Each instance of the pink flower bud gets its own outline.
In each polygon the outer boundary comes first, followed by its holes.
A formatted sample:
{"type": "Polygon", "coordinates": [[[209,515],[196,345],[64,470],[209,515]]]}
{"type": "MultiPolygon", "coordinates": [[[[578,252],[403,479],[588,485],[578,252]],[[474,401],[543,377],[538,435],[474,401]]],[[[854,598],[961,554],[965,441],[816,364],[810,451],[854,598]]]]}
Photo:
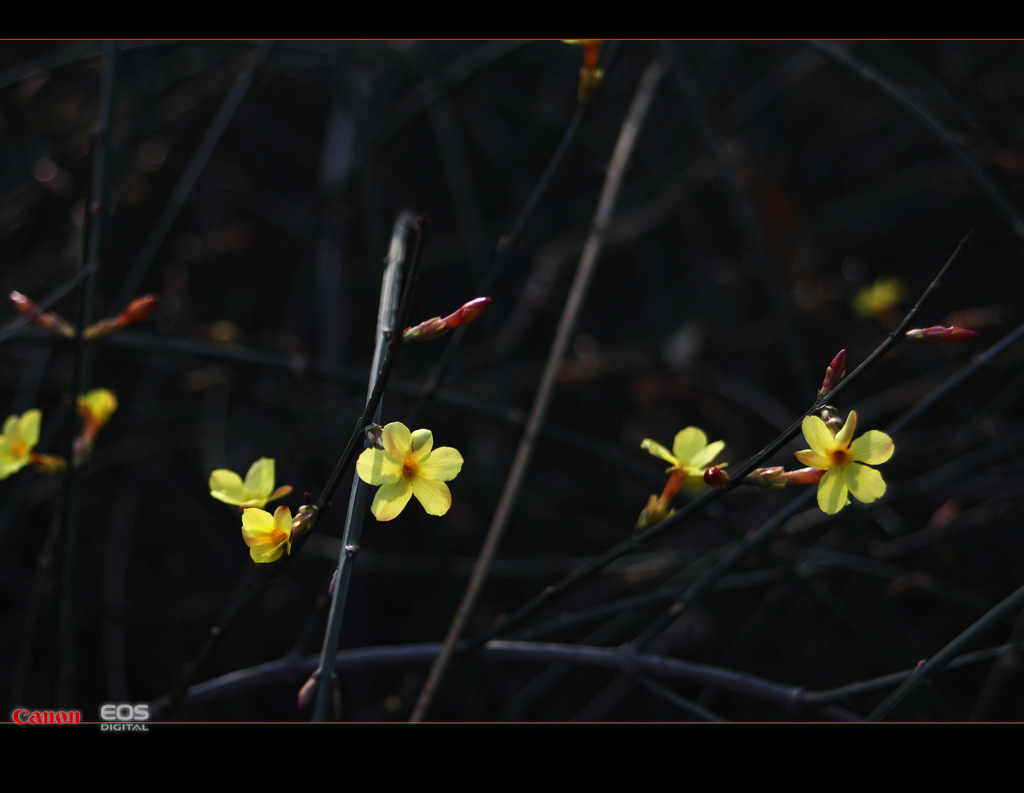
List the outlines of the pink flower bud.
{"type": "Polygon", "coordinates": [[[906,334],[906,339],[911,342],[927,344],[956,343],[966,342],[978,337],[977,332],[957,327],[932,326],[928,328],[910,330],[906,334]]]}
{"type": "Polygon", "coordinates": [[[491,302],[491,298],[487,297],[480,297],[466,303],[460,308],[442,320],[447,329],[451,329],[466,324],[473,321],[479,317],[491,302]]]}
{"type": "Polygon", "coordinates": [[[489,297],[481,297],[470,301],[451,314],[443,318],[435,317],[408,328],[403,333],[403,342],[410,343],[425,341],[439,337],[450,330],[473,321],[480,315],[491,301],[489,297]]]}
{"type": "Polygon", "coordinates": [[[824,380],[818,394],[818,398],[820,399],[836,387],[845,375],[846,352],[845,348],[837,354],[827,368],[824,380]]]}

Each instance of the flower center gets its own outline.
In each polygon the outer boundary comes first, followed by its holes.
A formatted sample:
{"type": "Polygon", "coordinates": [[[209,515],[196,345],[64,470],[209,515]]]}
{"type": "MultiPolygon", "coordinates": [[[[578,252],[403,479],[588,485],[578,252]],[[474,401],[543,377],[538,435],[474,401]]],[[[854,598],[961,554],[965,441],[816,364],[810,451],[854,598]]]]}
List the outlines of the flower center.
{"type": "Polygon", "coordinates": [[[26,444],[22,443],[16,443],[12,448],[12,453],[15,458],[19,458],[24,457],[27,453],[27,449],[26,444]]]}
{"type": "Polygon", "coordinates": [[[831,454],[831,458],[833,467],[846,467],[852,460],[851,456],[847,450],[843,449],[836,449],[831,454]]]}
{"type": "Polygon", "coordinates": [[[408,459],[407,459],[403,465],[402,476],[408,480],[410,480],[417,474],[417,468],[414,462],[408,459]]]}

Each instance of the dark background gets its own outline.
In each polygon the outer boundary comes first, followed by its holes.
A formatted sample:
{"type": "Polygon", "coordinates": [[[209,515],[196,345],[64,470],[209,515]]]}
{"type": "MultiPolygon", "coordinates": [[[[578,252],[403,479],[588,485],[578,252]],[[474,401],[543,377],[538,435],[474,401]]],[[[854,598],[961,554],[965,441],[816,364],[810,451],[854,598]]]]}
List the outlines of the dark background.
{"type": "MultiPolygon", "coordinates": [[[[114,390],[121,403],[86,470],[77,581],[77,705],[90,720],[101,701],[148,701],[168,692],[251,566],[236,510],[210,498],[206,479],[219,466],[243,473],[258,456],[274,457],[292,509],[325,483],[364,403],[384,255],[394,216],[407,207],[431,216],[413,321],[449,313],[471,297],[553,153],[574,111],[582,49],[557,42],[281,42],[274,45],[133,294],[120,293],[182,175],[254,51],[252,42],[125,42],[118,82],[109,253],[98,276],[96,318],[117,314],[128,298],[150,292],[161,299],[152,319],[99,347],[92,383],[114,390]]],[[[828,361],[845,347],[851,371],[884,339],[971,228],[974,239],[916,325],[959,324],[982,333],[969,345],[897,348],[840,398],[839,412],[858,409],[860,429],[881,428],[1022,321],[1022,239],[939,138],[877,89],[800,42],[676,42],[700,103],[750,205],[803,357],[789,354],[735,209],[699,137],[671,72],[660,83],[621,190],[613,223],[547,418],[560,435],[542,435],[495,566],[468,628],[472,635],[629,534],[649,494],[661,492],[664,465],[639,449],[647,436],[667,445],[691,423],[727,444],[723,458],[737,465],[764,446],[811,404],[828,361]],[[901,278],[907,294],[894,311],[867,318],[851,311],[851,298],[881,275],[901,278]]],[[[1018,345],[896,436],[884,501],[827,518],[815,508],[801,515],[668,630],[650,650],[821,690],[911,667],[943,646],[1024,581],[1020,397],[1024,397],[1018,345]],[[909,549],[886,544],[928,528],[909,549]]],[[[442,640],[494,511],[565,300],[623,118],[656,43],[626,42],[605,50],[606,77],[568,156],[444,382],[459,399],[432,403],[418,423],[465,457],[448,515],[432,519],[414,502],[391,524],[366,523],[341,635],[341,649],[442,640]]],[[[0,286],[42,300],[78,269],[103,60],[101,43],[4,42],[0,47],[0,286]]],[[[1024,198],[1024,46],[1017,42],[881,42],[843,44],[948,130],[1017,212],[1024,198]]],[[[0,706],[53,707],[62,481],[26,469],[0,485],[0,706]]],[[[578,667],[528,701],[518,696],[543,666],[467,659],[454,663],[430,716],[439,719],[687,719],[687,713],[606,671],[578,667]]],[[[740,489],[560,599],[530,624],[638,593],[695,581],[727,544],[756,528],[800,492],[740,489]]],[[[318,534],[226,637],[200,680],[292,654],[318,653],[349,485],[345,481],[318,534]]],[[[25,328],[0,344],[0,387],[7,414],[43,410],[42,452],[63,452],[70,433],[71,350],[25,328]]],[[[944,675],[893,713],[903,719],[1024,719],[1023,688],[1010,669],[991,701],[978,699],[994,665],[990,661],[944,675]]],[[[340,671],[343,720],[407,719],[428,667],[411,663],[340,671]]],[[[193,720],[296,720],[297,678],[234,693],[180,714],[193,720]]],[[[384,403],[383,421],[402,420],[447,339],[403,349],[384,403]]],[[[782,707],[669,679],[664,684],[729,719],[794,719],[782,707]]],[[[598,642],[613,647],[636,636],[667,603],[630,611],[598,642]]],[[[546,641],[583,642],[599,622],[544,636],[546,641]]],[[[866,716],[884,693],[844,701],[848,712],[866,716]]],[[[1007,642],[1016,616],[993,630],[979,647],[1007,642]]],[[[793,468],[800,437],[772,461],[793,468]]],[[[66,296],[53,309],[73,319],[75,297],[66,296]]]]}

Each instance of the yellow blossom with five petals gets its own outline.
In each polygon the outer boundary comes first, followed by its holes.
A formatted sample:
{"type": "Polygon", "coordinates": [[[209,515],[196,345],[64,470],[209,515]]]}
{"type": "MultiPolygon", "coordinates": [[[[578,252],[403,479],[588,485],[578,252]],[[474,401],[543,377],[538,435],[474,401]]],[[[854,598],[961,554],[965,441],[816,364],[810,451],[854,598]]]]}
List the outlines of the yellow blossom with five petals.
{"type": "Polygon", "coordinates": [[[0,479],[5,479],[18,471],[30,462],[32,449],[38,443],[41,420],[41,410],[33,409],[26,412],[20,417],[13,415],[9,416],[3,425],[3,433],[0,437],[0,479]]]}
{"type": "Polygon", "coordinates": [[[811,449],[795,452],[797,459],[806,465],[826,471],[818,485],[817,498],[819,507],[827,514],[835,514],[849,504],[849,493],[862,502],[869,503],[883,496],[887,487],[880,473],[869,466],[883,463],[890,459],[894,451],[893,441],[886,433],[872,429],[851,442],[856,428],[857,414],[852,410],[841,430],[834,436],[822,419],[816,416],[806,416],[802,423],[803,434],[811,449]]]}
{"type": "Polygon", "coordinates": [[[256,563],[267,563],[274,562],[282,556],[285,546],[290,556],[292,537],[292,520],[290,509],[282,504],[272,515],[268,511],[258,508],[246,508],[242,515],[242,530],[244,541],[250,548],[250,556],[256,563]]]}
{"type": "Polygon", "coordinates": [[[259,458],[249,469],[244,480],[235,472],[225,469],[219,469],[212,472],[209,479],[209,485],[212,497],[225,503],[238,506],[242,509],[250,507],[262,508],[269,502],[289,494],[293,489],[288,484],[274,490],[275,476],[275,461],[271,458],[259,458]]]}
{"type": "Polygon", "coordinates": [[[444,515],[450,508],[452,501],[451,494],[445,482],[454,479],[461,470],[463,459],[460,453],[452,447],[433,448],[433,436],[429,430],[421,429],[412,432],[401,422],[393,422],[383,427],[381,438],[384,449],[369,448],[363,451],[357,461],[356,469],[360,479],[371,485],[380,485],[371,506],[371,511],[378,521],[389,521],[398,516],[414,494],[428,514],[437,516],[444,515]]]}
{"type": "MultiPolygon", "coordinates": [[[[671,464],[666,473],[677,471],[687,476],[682,486],[690,497],[706,489],[703,477],[705,471],[725,447],[725,442],[721,440],[709,444],[705,433],[694,425],[682,430],[675,436],[671,453],[662,445],[651,439],[644,439],[641,444],[641,448],[671,464]]],[[[725,464],[719,464],[720,469],[725,464]]]]}

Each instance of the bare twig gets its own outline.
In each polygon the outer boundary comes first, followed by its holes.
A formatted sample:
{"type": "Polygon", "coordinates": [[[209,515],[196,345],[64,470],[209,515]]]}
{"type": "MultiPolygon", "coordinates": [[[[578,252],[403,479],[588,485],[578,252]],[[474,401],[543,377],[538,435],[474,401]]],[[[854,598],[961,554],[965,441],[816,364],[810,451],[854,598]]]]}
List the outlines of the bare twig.
{"type": "Polygon", "coordinates": [[[735,170],[727,160],[712,130],[677,48],[667,42],[661,42],[661,50],[669,64],[683,96],[685,105],[704,145],[715,162],[729,197],[737,213],[740,228],[753,255],[767,298],[788,350],[790,363],[798,376],[803,393],[812,392],[814,386],[804,349],[776,271],[770,259],[750,206],[740,187],[735,170]]]}
{"type": "MultiPolygon", "coordinates": [[[[558,583],[547,588],[511,615],[467,642],[467,646],[471,649],[518,626],[554,598],[629,551],[648,542],[720,498],[760,464],[778,451],[801,431],[802,419],[817,410],[828,401],[833,401],[899,342],[927,301],[938,287],[944,275],[961,254],[970,237],[970,233],[960,243],[957,248],[898,326],[864,361],[828,394],[817,401],[784,432],[745,463],[730,470],[733,478],[726,489],[714,489],[695,499],[664,520],[647,530],[633,535],[628,539],[584,565],[558,583]]],[[[813,490],[800,496],[754,533],[715,567],[715,577],[723,574],[751,550],[780,528],[786,520],[776,521],[779,516],[785,514],[787,519],[811,503],[814,494],[813,490]]]]}
{"type": "MultiPolygon", "coordinates": [[[[92,322],[92,309],[96,292],[96,273],[105,258],[111,211],[110,200],[110,165],[112,124],[116,100],[120,50],[120,42],[109,42],[106,47],[105,75],[102,83],[90,206],[86,210],[86,216],[95,214],[88,240],[88,254],[82,266],[92,269],[80,286],[70,402],[73,406],[88,387],[91,377],[93,347],[85,346],[83,332],[92,322]]],[[[58,621],[58,662],[56,696],[58,705],[64,707],[72,706],[75,696],[76,659],[75,654],[75,593],[77,558],[79,497],[82,474],[81,468],[69,464],[65,480],[61,560],[61,590],[58,621]]],[[[72,440],[68,438],[67,459],[72,460],[72,440]]]]}
{"type": "Polygon", "coordinates": [[[664,66],[660,60],[653,60],[642,75],[616,144],[590,235],[565,307],[534,404],[481,553],[476,570],[445,639],[445,648],[435,661],[411,718],[412,722],[422,720],[430,704],[486,577],[488,568],[499,544],[532,454],[540,425],[547,410],[559,369],[600,252],[604,232],[611,216],[631,153],[659,82],[664,73],[664,66]]]}
{"type": "Polygon", "coordinates": [[[123,282],[115,306],[122,308],[131,300],[149,269],[222,136],[254,82],[259,70],[269,55],[273,45],[271,41],[259,42],[253,52],[247,69],[237,80],[224,100],[176,186],[151,233],[123,282]]]}
{"type": "MultiPolygon", "coordinates": [[[[635,654],[623,649],[560,644],[511,641],[491,641],[482,647],[475,657],[481,661],[559,663],[608,669],[625,674],[675,678],[703,684],[782,705],[793,710],[809,707],[821,707],[856,696],[886,689],[910,677],[914,670],[908,670],[832,689],[810,692],[801,687],[784,684],[739,671],[657,655],[635,654]]],[[[319,665],[319,656],[289,656],[278,660],[227,674],[190,687],[184,699],[186,704],[195,705],[277,681],[310,674],[319,665]]],[[[443,647],[441,643],[417,644],[363,648],[340,651],[335,656],[335,669],[374,666],[396,666],[425,663],[436,657],[443,647]]],[[[1024,649],[1024,643],[1003,645],[960,656],[945,665],[943,671],[951,671],[1024,649]]],[[[168,714],[168,698],[153,700],[150,710],[155,719],[168,714]]]]}
{"type": "Polygon", "coordinates": [[[974,159],[957,141],[955,137],[936,119],[908,97],[875,68],[860,61],[851,54],[827,42],[810,42],[812,46],[819,52],[876,88],[915,120],[952,153],[1017,236],[1024,237],[1024,222],[996,186],[982,170],[974,159]]]}

